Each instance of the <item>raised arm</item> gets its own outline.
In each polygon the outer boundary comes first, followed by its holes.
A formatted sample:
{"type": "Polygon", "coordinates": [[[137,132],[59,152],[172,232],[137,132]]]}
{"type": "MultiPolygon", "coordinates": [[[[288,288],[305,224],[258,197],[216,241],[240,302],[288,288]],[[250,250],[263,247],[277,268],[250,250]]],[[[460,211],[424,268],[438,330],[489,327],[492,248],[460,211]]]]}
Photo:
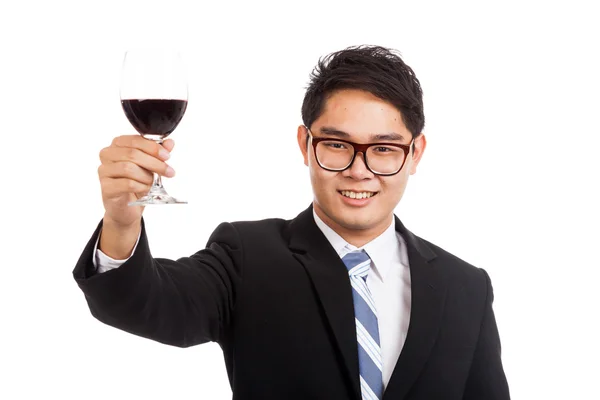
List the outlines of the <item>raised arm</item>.
{"type": "Polygon", "coordinates": [[[84,294],[92,315],[104,323],[133,334],[173,346],[186,347],[210,341],[218,342],[229,325],[236,298],[236,293],[242,278],[242,243],[233,224],[223,223],[213,232],[205,248],[191,256],[173,260],[152,257],[143,221],[140,240],[134,254],[120,267],[98,275],[92,263],[93,246],[102,227],[101,223],[84,250],[73,272],[74,278],[84,294]]]}
{"type": "Polygon", "coordinates": [[[142,216],[143,207],[126,205],[148,192],[153,180],[153,172],[166,176],[173,176],[173,172],[166,163],[174,144],[172,140],[167,140],[161,145],[136,135],[118,137],[100,152],[101,165],[98,170],[105,213],[103,218],[80,258],[73,272],[74,277],[85,296],[92,314],[102,322],[131,333],[167,344],[184,347],[209,341],[218,341],[229,323],[235,300],[236,289],[241,280],[242,246],[240,237],[232,224],[222,223],[212,234],[206,248],[189,257],[173,260],[152,258],[142,216]],[[127,260],[115,268],[100,274],[95,265],[95,247],[111,259],[127,260]]]}

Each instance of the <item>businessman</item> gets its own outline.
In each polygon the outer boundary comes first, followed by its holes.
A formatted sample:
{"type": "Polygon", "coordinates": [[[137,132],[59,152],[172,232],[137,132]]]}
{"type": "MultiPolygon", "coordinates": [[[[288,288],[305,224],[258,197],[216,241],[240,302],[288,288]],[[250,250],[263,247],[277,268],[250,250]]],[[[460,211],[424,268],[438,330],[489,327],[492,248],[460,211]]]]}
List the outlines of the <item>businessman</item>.
{"type": "Polygon", "coordinates": [[[275,219],[221,223],[211,235],[206,246],[191,256],[173,260],[152,257],[140,208],[126,205],[147,192],[152,182],[152,171],[168,177],[175,173],[166,163],[175,143],[168,139],[161,145],[137,135],[116,137],[110,146],[101,151],[99,173],[105,213],[72,272],[95,318],[119,329],[169,345],[187,347],[213,341],[222,347],[234,400],[382,399],[393,400],[506,400],[511,397],[502,364],[500,340],[492,306],[493,292],[489,274],[410,232],[393,212],[403,195],[409,176],[415,173],[426,148],[422,92],[418,79],[396,51],[376,46],[357,46],[338,51],[320,59],[311,76],[302,106],[302,124],[297,129],[297,143],[310,175],[315,200],[293,220],[275,219]]]}

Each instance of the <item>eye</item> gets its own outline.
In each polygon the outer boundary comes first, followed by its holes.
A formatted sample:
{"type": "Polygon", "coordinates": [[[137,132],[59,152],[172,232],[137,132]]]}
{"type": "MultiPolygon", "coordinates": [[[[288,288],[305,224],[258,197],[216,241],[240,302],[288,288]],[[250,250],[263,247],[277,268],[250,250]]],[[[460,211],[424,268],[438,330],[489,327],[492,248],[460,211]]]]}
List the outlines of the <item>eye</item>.
{"type": "Polygon", "coordinates": [[[393,152],[398,151],[394,148],[393,148],[382,146],[378,146],[374,148],[374,151],[382,153],[389,152],[393,152]]]}
{"type": "Polygon", "coordinates": [[[323,143],[328,147],[334,149],[346,149],[347,147],[348,146],[344,143],[338,142],[327,142],[323,143]]]}

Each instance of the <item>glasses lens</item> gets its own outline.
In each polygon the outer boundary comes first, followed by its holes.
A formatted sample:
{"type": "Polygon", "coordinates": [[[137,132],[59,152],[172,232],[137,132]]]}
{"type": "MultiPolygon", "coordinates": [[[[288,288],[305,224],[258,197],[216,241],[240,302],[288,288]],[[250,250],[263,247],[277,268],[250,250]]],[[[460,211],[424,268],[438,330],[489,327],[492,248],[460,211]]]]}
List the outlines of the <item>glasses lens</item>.
{"type": "Polygon", "coordinates": [[[333,140],[326,140],[318,143],[316,147],[316,155],[319,162],[324,168],[333,169],[343,169],[349,165],[352,159],[354,152],[353,147],[349,144],[333,140]]]}
{"type": "Polygon", "coordinates": [[[374,172],[382,174],[391,174],[399,171],[403,164],[406,157],[405,151],[401,148],[382,145],[376,145],[368,148],[366,157],[368,165],[374,172]]]}

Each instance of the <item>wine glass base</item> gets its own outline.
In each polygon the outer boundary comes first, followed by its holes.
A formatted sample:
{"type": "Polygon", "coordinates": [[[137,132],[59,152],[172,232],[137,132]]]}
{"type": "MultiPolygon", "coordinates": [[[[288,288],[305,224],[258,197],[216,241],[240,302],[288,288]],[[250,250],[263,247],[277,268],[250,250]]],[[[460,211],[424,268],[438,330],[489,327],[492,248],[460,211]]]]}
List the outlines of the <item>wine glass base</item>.
{"type": "Polygon", "coordinates": [[[148,195],[144,196],[133,202],[128,203],[128,206],[141,206],[151,205],[174,204],[187,204],[187,201],[179,200],[167,194],[155,194],[153,195],[148,195]]]}

